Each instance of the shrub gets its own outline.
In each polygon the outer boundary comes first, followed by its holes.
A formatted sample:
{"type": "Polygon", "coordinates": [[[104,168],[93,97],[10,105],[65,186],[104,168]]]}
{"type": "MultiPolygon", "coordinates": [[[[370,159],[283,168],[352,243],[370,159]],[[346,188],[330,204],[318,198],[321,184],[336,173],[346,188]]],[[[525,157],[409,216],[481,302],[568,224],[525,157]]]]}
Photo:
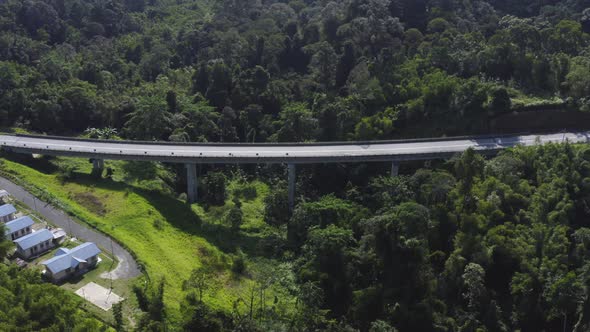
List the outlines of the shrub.
{"type": "Polygon", "coordinates": [[[285,224],[289,221],[290,215],[289,203],[288,198],[288,192],[284,188],[276,187],[273,194],[268,195],[265,199],[264,203],[265,203],[264,219],[266,223],[270,225],[279,226],[285,224]]]}
{"type": "Polygon", "coordinates": [[[74,179],[76,175],[77,167],[73,165],[64,164],[59,166],[57,177],[59,181],[63,183],[74,179]]]}
{"type": "Polygon", "coordinates": [[[232,226],[231,227],[234,232],[237,232],[240,228],[243,222],[243,214],[240,208],[238,207],[234,207],[227,213],[226,218],[226,223],[227,223],[232,226]]]}
{"type": "Polygon", "coordinates": [[[220,206],[224,204],[227,197],[226,186],[227,179],[223,173],[219,172],[215,172],[206,176],[203,182],[205,195],[204,196],[205,202],[211,205],[216,206],[220,206]]]}
{"type": "Polygon", "coordinates": [[[491,97],[490,108],[494,114],[499,114],[509,112],[511,108],[511,100],[507,90],[501,87],[494,90],[491,97]]]}
{"type": "Polygon", "coordinates": [[[236,274],[240,274],[240,275],[244,273],[246,269],[245,255],[244,254],[241,250],[238,250],[238,252],[234,258],[233,260],[232,267],[232,271],[236,274]]]}
{"type": "Polygon", "coordinates": [[[153,226],[158,230],[162,230],[164,227],[164,222],[160,219],[155,219],[153,222],[153,226]]]}
{"type": "Polygon", "coordinates": [[[258,194],[257,191],[256,186],[252,184],[248,184],[239,188],[234,191],[234,195],[238,196],[250,201],[256,199],[258,194]]]}

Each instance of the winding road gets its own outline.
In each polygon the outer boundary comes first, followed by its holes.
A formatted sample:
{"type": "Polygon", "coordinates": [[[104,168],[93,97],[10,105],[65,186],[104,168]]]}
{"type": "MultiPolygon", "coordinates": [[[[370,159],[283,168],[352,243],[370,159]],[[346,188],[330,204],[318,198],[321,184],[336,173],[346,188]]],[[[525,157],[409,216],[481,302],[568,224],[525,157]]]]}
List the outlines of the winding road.
{"type": "Polygon", "coordinates": [[[16,199],[33,208],[49,222],[64,229],[69,235],[86,241],[93,242],[106,251],[111,252],[112,247],[112,254],[116,256],[119,262],[118,266],[113,270],[109,272],[103,273],[102,277],[106,279],[124,279],[133,278],[142,275],[137,263],[130,253],[109,237],[86,226],[77,222],[71,217],[47,203],[41,201],[23,188],[12,182],[4,178],[0,177],[0,189],[5,189],[16,199]]]}

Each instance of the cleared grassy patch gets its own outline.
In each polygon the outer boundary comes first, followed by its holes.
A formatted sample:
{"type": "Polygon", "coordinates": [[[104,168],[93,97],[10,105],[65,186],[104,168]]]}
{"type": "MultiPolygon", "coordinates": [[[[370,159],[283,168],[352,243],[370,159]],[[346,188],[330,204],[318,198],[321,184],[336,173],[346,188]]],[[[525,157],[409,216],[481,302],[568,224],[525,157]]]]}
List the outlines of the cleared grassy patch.
{"type": "MultiPolygon", "coordinates": [[[[70,159],[58,159],[50,165],[30,167],[13,161],[4,160],[3,170],[17,177],[20,181],[30,184],[54,197],[71,213],[125,245],[136,255],[151,280],[166,279],[165,299],[170,317],[173,321],[179,319],[179,302],[183,298],[182,283],[189,277],[192,270],[204,265],[214,268],[217,287],[205,294],[205,301],[214,308],[230,312],[233,308],[233,303],[257,284],[249,276],[236,276],[231,273],[232,258],[238,249],[243,250],[248,257],[249,274],[255,275],[258,267],[273,266],[266,258],[256,258],[260,251],[257,246],[268,230],[262,219],[264,197],[269,193],[265,184],[255,182],[257,197],[242,200],[244,223],[240,232],[232,232],[229,226],[224,224],[224,215],[234,205],[230,198],[223,207],[214,207],[205,212],[199,205],[190,206],[170,196],[141,189],[108,179],[96,180],[89,175],[90,167],[79,160],[72,162],[80,166],[74,178],[63,183],[58,177],[56,164],[68,163],[70,159]]],[[[230,192],[247,184],[231,183],[230,192]]],[[[129,294],[119,294],[129,299],[129,294]]]]}

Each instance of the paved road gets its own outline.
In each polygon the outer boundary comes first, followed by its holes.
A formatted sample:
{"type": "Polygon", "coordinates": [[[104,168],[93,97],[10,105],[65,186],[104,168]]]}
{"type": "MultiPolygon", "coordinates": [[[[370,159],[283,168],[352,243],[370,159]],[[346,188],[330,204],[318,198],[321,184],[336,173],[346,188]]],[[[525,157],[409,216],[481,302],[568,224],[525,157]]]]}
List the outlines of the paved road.
{"type": "Polygon", "coordinates": [[[42,202],[23,188],[4,178],[0,177],[0,189],[5,189],[16,199],[22,202],[32,208],[36,208],[37,212],[50,222],[64,229],[70,235],[83,240],[93,242],[109,252],[111,251],[111,242],[114,253],[120,263],[114,270],[107,274],[103,274],[103,278],[124,279],[138,277],[141,273],[136,262],[132,256],[116,242],[112,242],[110,238],[86,226],[76,222],[70,217],[61,211],[46,203],[42,202]]]}
{"type": "Polygon", "coordinates": [[[559,142],[567,140],[578,143],[590,141],[590,131],[539,135],[505,136],[474,138],[451,138],[436,140],[415,140],[388,142],[369,142],[298,144],[175,144],[122,141],[103,141],[81,140],[53,137],[0,135],[0,147],[9,151],[103,159],[146,160],[153,160],[169,162],[212,163],[313,163],[379,161],[399,161],[444,158],[471,148],[483,152],[492,152],[518,145],[533,145],[538,143],[559,142]]]}

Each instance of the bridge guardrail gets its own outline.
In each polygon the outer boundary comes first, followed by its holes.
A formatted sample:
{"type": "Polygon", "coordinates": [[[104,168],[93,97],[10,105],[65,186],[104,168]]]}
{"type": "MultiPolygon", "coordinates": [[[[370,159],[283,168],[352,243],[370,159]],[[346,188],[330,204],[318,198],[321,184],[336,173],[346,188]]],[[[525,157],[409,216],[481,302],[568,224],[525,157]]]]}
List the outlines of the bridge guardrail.
{"type": "Polygon", "coordinates": [[[197,146],[250,146],[254,147],[259,146],[317,146],[357,145],[393,144],[400,143],[439,142],[459,140],[478,140],[494,138],[500,138],[530,135],[542,135],[545,133],[539,133],[521,132],[510,134],[496,134],[463,136],[454,136],[434,138],[422,138],[406,139],[388,140],[366,141],[344,141],[322,142],[287,142],[251,143],[221,142],[202,142],[204,143],[193,142],[148,141],[122,140],[116,140],[96,139],[59,136],[24,134],[6,135],[9,136],[30,138],[51,139],[56,139],[69,141],[94,142],[116,144],[135,144],[158,145],[174,145],[197,146]]]}

